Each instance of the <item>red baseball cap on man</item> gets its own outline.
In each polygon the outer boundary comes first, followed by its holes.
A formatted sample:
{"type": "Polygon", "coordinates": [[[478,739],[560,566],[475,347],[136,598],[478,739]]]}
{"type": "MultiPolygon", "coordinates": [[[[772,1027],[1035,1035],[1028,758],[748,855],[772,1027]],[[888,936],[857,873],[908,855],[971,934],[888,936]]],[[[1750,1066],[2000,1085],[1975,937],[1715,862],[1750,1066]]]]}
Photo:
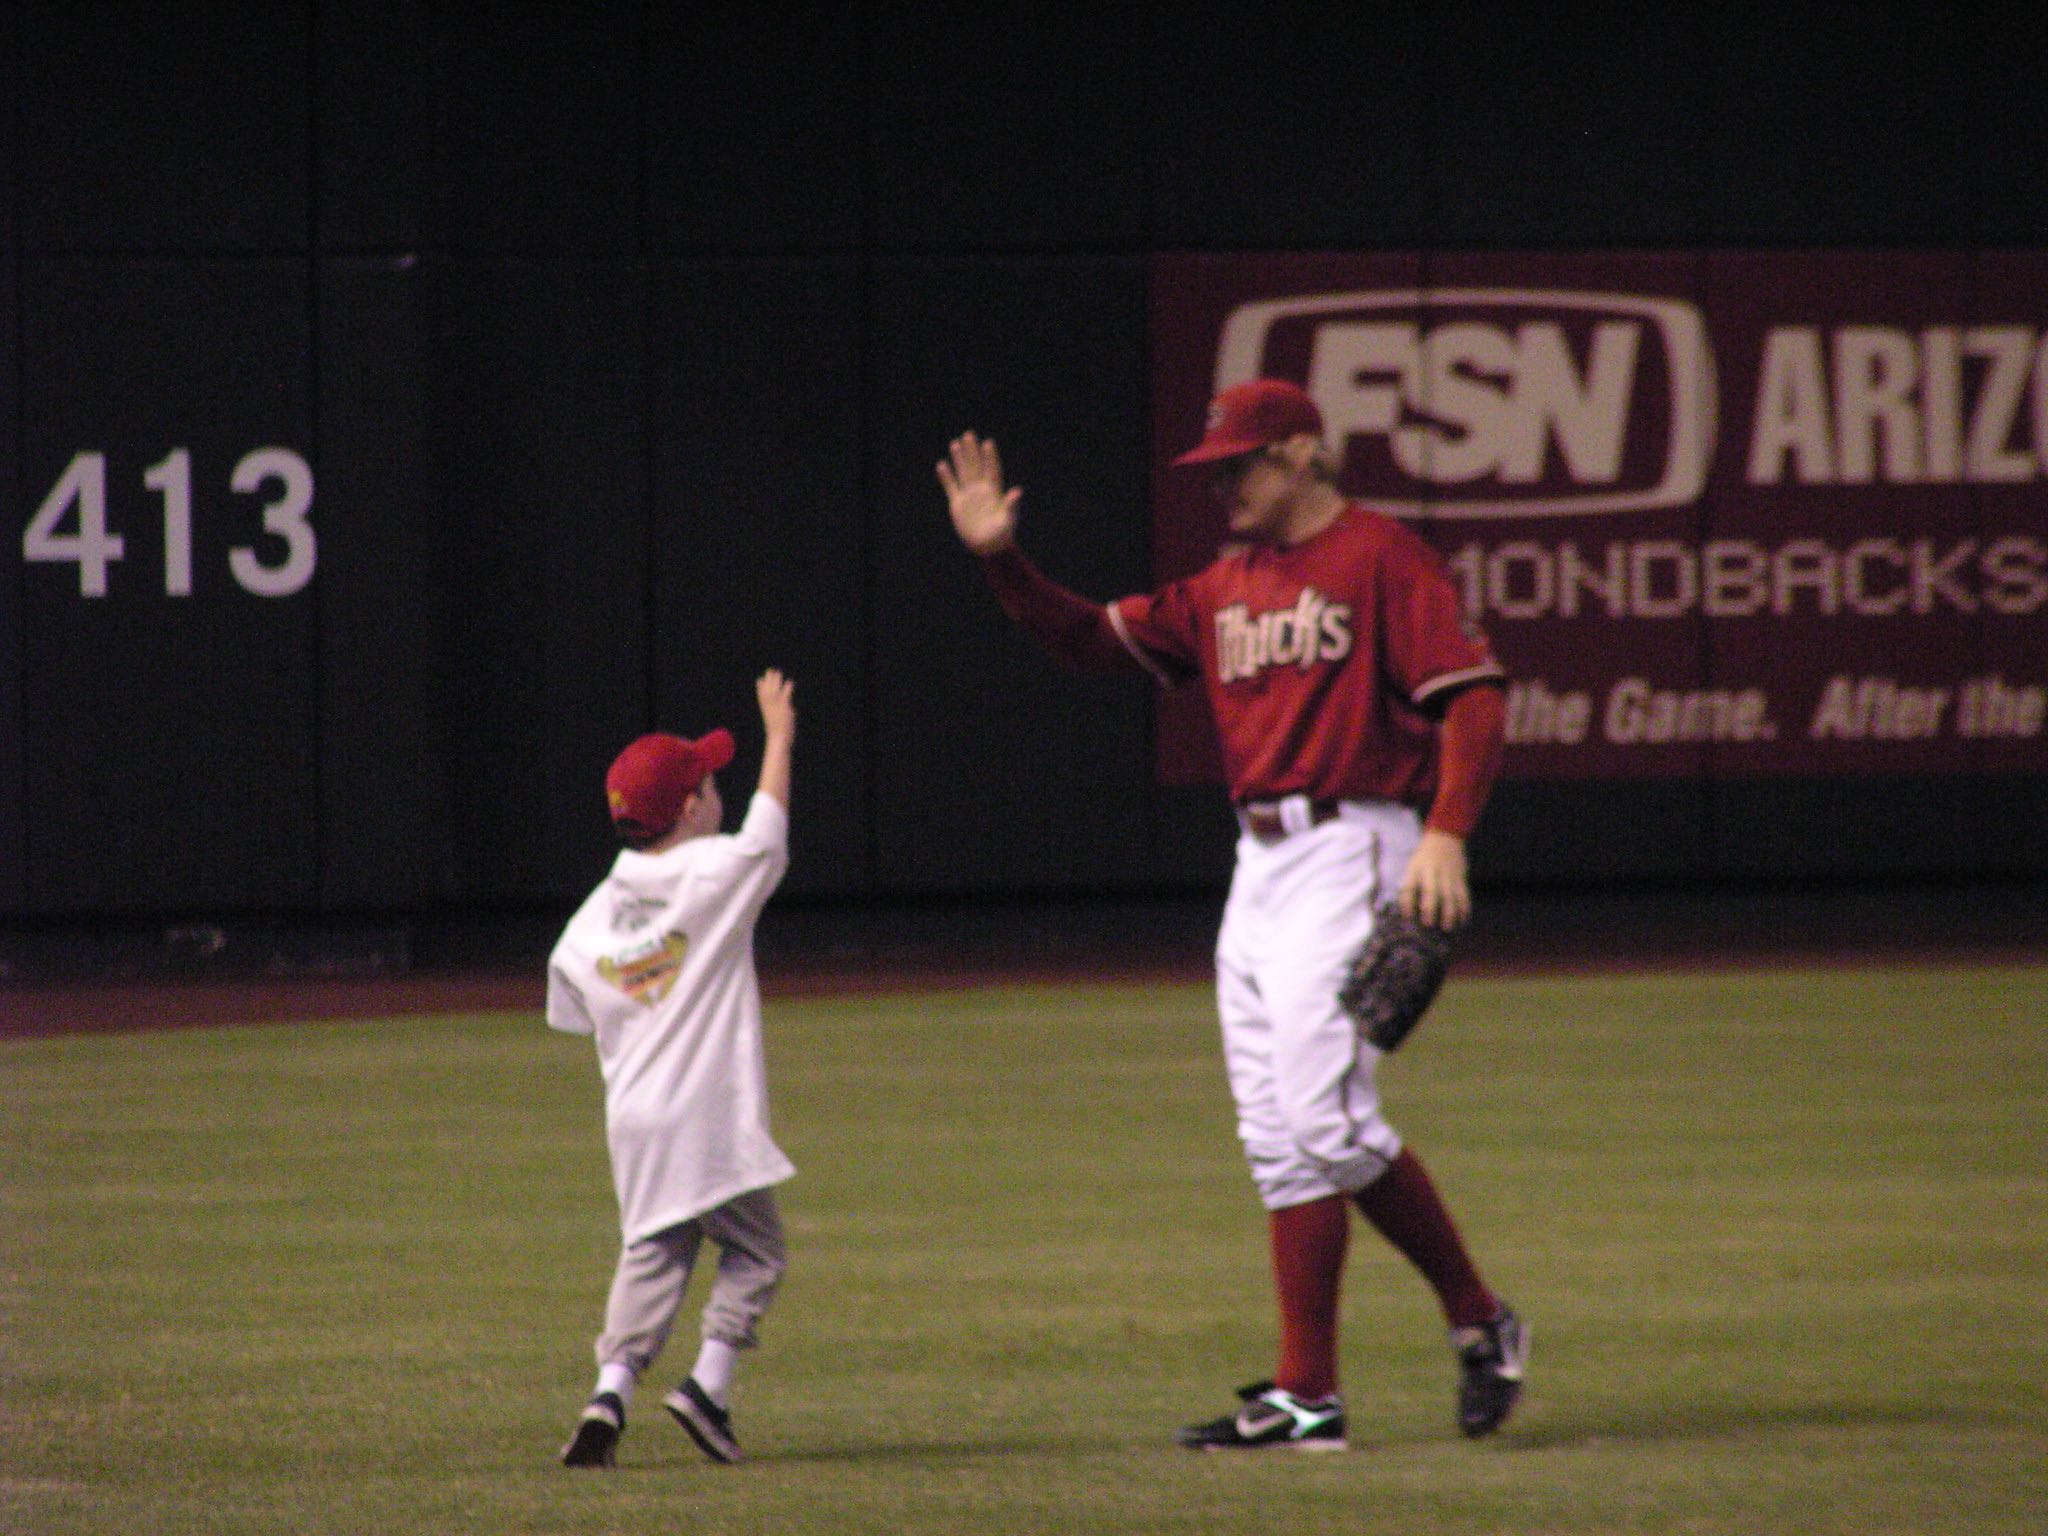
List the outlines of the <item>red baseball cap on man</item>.
{"type": "Polygon", "coordinates": [[[1177,466],[1203,464],[1240,456],[1305,433],[1321,437],[1324,427],[1323,416],[1311,397],[1301,387],[1282,379],[1260,378],[1234,385],[1218,394],[1210,404],[1204,437],[1196,447],[1171,461],[1177,466]]]}
{"type": "Polygon", "coordinates": [[[724,768],[734,756],[735,741],[728,731],[720,727],[692,741],[668,733],[650,733],[635,740],[616,757],[607,774],[606,786],[611,818],[621,831],[636,837],[659,837],[674,825],[690,795],[696,791],[707,776],[724,768]]]}

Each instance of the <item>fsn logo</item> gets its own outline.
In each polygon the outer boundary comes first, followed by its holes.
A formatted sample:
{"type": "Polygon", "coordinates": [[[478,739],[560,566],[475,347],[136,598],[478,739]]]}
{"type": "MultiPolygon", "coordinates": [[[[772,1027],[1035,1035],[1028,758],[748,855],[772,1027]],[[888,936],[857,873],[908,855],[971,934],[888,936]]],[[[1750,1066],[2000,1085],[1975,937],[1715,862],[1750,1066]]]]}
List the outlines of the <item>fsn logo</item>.
{"type": "Polygon", "coordinates": [[[1236,308],[1223,328],[1215,390],[1266,373],[1300,378],[1322,410],[1345,490],[1399,515],[1498,517],[1632,512],[1684,505],[1700,495],[1711,459],[1717,420],[1713,359],[1699,310],[1682,301],[1638,295],[1534,289],[1357,290],[1259,302],[1236,308]]]}

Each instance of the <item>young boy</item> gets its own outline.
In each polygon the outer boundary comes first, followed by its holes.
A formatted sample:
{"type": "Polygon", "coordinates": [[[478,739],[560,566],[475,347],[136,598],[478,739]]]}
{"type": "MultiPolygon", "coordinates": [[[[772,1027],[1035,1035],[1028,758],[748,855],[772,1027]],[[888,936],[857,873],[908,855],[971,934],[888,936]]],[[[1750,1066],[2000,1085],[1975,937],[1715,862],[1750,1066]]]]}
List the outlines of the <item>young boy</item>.
{"type": "Polygon", "coordinates": [[[667,1340],[704,1237],[720,1248],[695,1365],[663,1404],[710,1459],[728,1464],[742,1459],[728,1408],[737,1351],[748,1348],[787,1264],[774,1186],[795,1172],[768,1132],[759,988],[752,955],[756,919],[787,869],[787,816],[795,719],[792,683],[771,668],[756,681],[765,745],[758,787],[737,835],[720,835],[722,808],[714,775],[733,758],[733,736],[721,728],[693,741],[666,734],[644,735],[621,752],[606,777],[611,816],[624,847],[610,873],[572,918],[549,960],[547,1023],[567,1033],[593,1035],[605,1087],[607,1141],[622,1230],[622,1248],[595,1352],[599,1370],[595,1390],[561,1456],[572,1467],[612,1466],[635,1384],[667,1340]]]}

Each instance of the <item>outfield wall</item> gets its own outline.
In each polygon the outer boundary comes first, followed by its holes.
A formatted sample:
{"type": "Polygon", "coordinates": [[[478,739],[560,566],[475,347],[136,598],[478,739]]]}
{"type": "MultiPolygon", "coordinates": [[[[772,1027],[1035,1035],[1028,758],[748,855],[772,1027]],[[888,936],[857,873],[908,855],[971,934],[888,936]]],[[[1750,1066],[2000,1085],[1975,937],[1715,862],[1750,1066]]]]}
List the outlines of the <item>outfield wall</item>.
{"type": "MultiPolygon", "coordinates": [[[[1222,878],[1231,828],[1212,785],[1161,783],[1146,689],[1058,675],[1006,627],[947,529],[930,465],[963,426],[995,433],[1026,492],[1026,542],[1059,578],[1102,598],[1151,584],[1159,419],[1152,318],[1161,273],[1192,254],[1653,252],[1681,261],[1735,250],[1942,253],[1969,272],[1981,253],[2037,251],[2048,237],[2048,122],[2038,110],[2039,15],[1917,5],[1878,28],[1847,14],[1787,31],[1770,8],[1676,6],[1620,23],[1603,8],[1261,7],[1253,45],[1242,12],[1154,3],[1087,18],[1046,9],[845,4],[693,11],[652,3],[514,6],[481,26],[468,6],[376,0],[136,5],[35,0],[0,12],[0,553],[0,916],[38,921],[224,912],[303,914],[545,908],[580,893],[608,857],[597,779],[616,746],[642,729],[734,725],[753,768],[751,674],[773,663],[797,676],[803,720],[792,892],[812,897],[1191,890],[1222,878]]],[[[2032,759],[1983,755],[1969,772],[1901,759],[1847,772],[1518,775],[1503,787],[1476,853],[1497,881],[2048,873],[2048,794],[2032,759]]],[[[2037,482],[2011,515],[2048,537],[2037,482]]],[[[2003,673],[2048,653],[2036,622],[2003,673]]],[[[2026,396],[2015,419],[2048,434],[2048,406],[2026,396]]]]}

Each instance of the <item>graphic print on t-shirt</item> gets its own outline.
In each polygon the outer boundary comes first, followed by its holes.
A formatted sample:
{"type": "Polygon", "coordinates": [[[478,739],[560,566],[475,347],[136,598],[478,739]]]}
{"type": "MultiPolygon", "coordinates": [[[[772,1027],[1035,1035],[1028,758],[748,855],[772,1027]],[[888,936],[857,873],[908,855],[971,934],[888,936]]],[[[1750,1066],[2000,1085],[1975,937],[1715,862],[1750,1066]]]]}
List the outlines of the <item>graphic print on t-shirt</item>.
{"type": "Polygon", "coordinates": [[[597,960],[596,970],[607,983],[640,1003],[651,1006],[665,999],[677,979],[688,944],[688,938],[682,933],[670,933],[597,960]]]}
{"type": "Polygon", "coordinates": [[[611,920],[612,931],[616,933],[630,933],[645,928],[666,910],[668,898],[663,895],[626,894],[621,896],[614,902],[611,920]]]}

